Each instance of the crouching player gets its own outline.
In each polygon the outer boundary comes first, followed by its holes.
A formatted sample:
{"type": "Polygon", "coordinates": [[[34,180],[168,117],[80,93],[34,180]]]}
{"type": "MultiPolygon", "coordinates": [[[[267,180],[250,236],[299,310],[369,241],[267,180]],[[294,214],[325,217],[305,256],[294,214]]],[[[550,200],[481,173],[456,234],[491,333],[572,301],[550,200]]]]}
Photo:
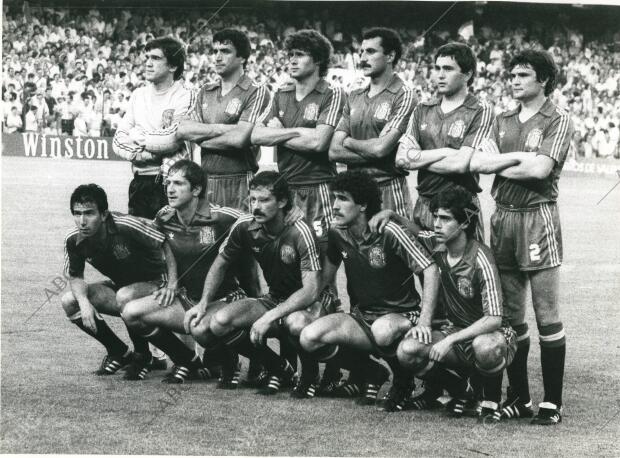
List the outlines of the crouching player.
{"type": "MultiPolygon", "coordinates": [[[[69,279],[71,290],[63,295],[61,300],[63,308],[70,321],[105,346],[108,353],[95,373],[100,376],[113,374],[123,367],[141,360],[146,368],[152,360],[147,341],[131,329],[127,329],[135,350],[133,354],[126,344],[110,329],[100,314],[120,316],[120,302],[150,294],[159,290],[165,292],[166,270],[172,275],[173,266],[164,262],[164,246],[167,250],[166,260],[170,259],[169,253],[164,234],[150,227],[137,218],[109,211],[106,192],[94,183],[77,186],[71,195],[70,206],[76,226],[65,238],[65,274],[69,279]],[[89,284],[83,279],[86,261],[111,280],[89,284]]],[[[131,370],[127,371],[125,378],[132,379],[131,370]]]]}
{"type": "MultiPolygon", "coordinates": [[[[481,420],[499,422],[503,369],[510,364],[516,350],[516,335],[503,314],[501,289],[498,271],[490,249],[474,239],[478,210],[474,203],[472,194],[460,186],[438,193],[431,201],[430,209],[434,217],[434,232],[423,231],[418,234],[418,239],[432,253],[441,275],[439,301],[444,307],[450,323],[439,330],[433,330],[421,323],[410,331],[398,347],[398,359],[402,365],[411,369],[421,378],[441,378],[432,387],[446,386],[455,397],[448,406],[452,413],[459,416],[465,407],[465,390],[467,374],[480,378],[482,387],[481,420]],[[458,390],[458,378],[462,380],[462,389],[458,390]]],[[[424,395],[431,397],[428,388],[424,395]]]]}
{"type": "MultiPolygon", "coordinates": [[[[129,328],[142,335],[167,354],[175,364],[172,370],[164,379],[164,383],[182,383],[190,378],[208,378],[214,375],[214,366],[222,366],[222,376],[220,384],[235,388],[238,381],[238,365],[234,355],[223,355],[215,349],[206,352],[204,357],[208,367],[173,332],[185,334],[184,321],[185,312],[200,300],[205,279],[221,245],[233,224],[242,213],[226,207],[211,207],[205,195],[206,183],[205,175],[200,166],[188,160],[182,160],[175,163],[170,169],[167,181],[167,194],[169,205],[159,211],[153,224],[165,234],[174,259],[174,275],[178,275],[178,280],[170,283],[170,289],[166,295],[158,294],[127,302],[122,309],[122,317],[129,328]]],[[[233,272],[213,292],[213,299],[229,302],[245,295],[238,285],[233,272]]],[[[144,378],[147,372],[146,364],[136,368],[139,378],[144,378]]]]}
{"type": "Polygon", "coordinates": [[[432,310],[438,287],[437,269],[425,249],[419,245],[407,231],[393,222],[387,224],[382,234],[372,233],[368,225],[369,219],[379,211],[381,203],[378,185],[369,175],[361,171],[350,171],[338,175],[332,185],[335,201],[333,210],[335,226],[329,230],[327,256],[324,268],[324,284],[335,278],[339,265],[344,262],[351,307],[350,314],[339,313],[322,317],[302,330],[301,343],[304,349],[323,361],[334,360],[351,371],[353,378],[347,382],[349,393],[358,394],[358,404],[374,404],[379,390],[390,374],[384,366],[370,359],[370,355],[386,358],[394,373],[393,387],[381,404],[382,410],[399,411],[413,390],[413,376],[400,368],[396,359],[396,348],[400,340],[411,327],[418,323],[420,311],[420,297],[415,288],[414,273],[424,272],[423,310],[432,310]],[[363,374],[364,380],[357,380],[356,374],[363,374]]]}
{"type": "Polygon", "coordinates": [[[275,172],[261,172],[250,183],[250,202],[253,214],[239,219],[221,248],[205,281],[203,299],[185,315],[185,325],[199,343],[207,348],[221,341],[228,347],[249,358],[261,361],[270,373],[268,384],[261,390],[261,394],[276,394],[283,385],[291,381],[294,371],[290,363],[265,345],[266,338],[274,335],[281,320],[290,331],[297,332],[294,321],[287,318],[291,313],[305,309],[310,315],[318,317],[326,312],[317,300],[320,284],[321,267],[318,247],[312,231],[304,221],[300,220],[289,226],[284,222],[292,205],[288,185],[282,176],[275,172]],[[227,268],[244,256],[252,256],[259,262],[269,289],[268,294],[259,298],[246,298],[225,306],[214,304],[219,287],[227,278],[227,268]]]}

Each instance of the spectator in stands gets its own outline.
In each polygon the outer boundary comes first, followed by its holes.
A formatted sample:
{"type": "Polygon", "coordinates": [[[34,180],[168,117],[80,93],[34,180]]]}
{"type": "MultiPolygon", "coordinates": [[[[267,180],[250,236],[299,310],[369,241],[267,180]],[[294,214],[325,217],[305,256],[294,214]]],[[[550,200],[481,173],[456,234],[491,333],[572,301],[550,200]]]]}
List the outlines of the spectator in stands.
{"type": "Polygon", "coordinates": [[[16,106],[12,106],[6,118],[5,123],[6,133],[12,133],[20,131],[22,127],[22,120],[20,115],[16,106]]]}
{"type": "Polygon", "coordinates": [[[37,111],[38,109],[37,105],[29,105],[29,109],[25,116],[25,121],[24,123],[26,132],[38,132],[39,130],[37,111]]]}

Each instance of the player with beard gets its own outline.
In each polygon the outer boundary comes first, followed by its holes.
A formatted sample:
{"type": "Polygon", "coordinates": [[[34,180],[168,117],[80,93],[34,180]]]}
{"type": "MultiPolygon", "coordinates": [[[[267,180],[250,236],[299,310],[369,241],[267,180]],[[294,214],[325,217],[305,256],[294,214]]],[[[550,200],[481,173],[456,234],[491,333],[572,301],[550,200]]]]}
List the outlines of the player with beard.
{"type": "Polygon", "coordinates": [[[265,343],[266,338],[278,331],[279,323],[283,320],[286,327],[293,327],[287,318],[292,312],[304,310],[315,317],[324,314],[323,305],[317,301],[320,285],[320,263],[318,247],[312,231],[304,221],[298,220],[292,225],[285,225],[285,218],[291,207],[291,199],[286,181],[277,172],[261,172],[250,183],[250,197],[253,214],[239,219],[224,243],[204,283],[203,301],[186,313],[185,321],[187,329],[193,329],[197,340],[208,346],[219,342],[247,357],[255,358],[263,363],[271,375],[268,384],[261,392],[265,394],[276,394],[284,384],[290,382],[294,371],[289,362],[272,351],[265,343]],[[228,267],[240,258],[252,255],[260,265],[269,288],[268,294],[259,298],[242,299],[218,310],[212,310],[210,305],[216,297],[216,292],[222,283],[226,281],[228,267]]]}
{"type": "Polygon", "coordinates": [[[349,169],[361,169],[366,171],[378,182],[383,207],[392,209],[402,216],[408,216],[411,210],[411,200],[406,181],[407,172],[395,166],[395,158],[400,137],[406,132],[407,123],[416,102],[414,93],[395,72],[395,67],[402,54],[402,43],[397,33],[393,29],[373,28],[364,33],[361,48],[361,58],[360,65],[365,76],[370,78],[370,84],[364,88],[352,91],[347,98],[342,117],[337,127],[330,146],[329,156],[332,161],[346,163],[349,169]]]}
{"type": "MultiPolygon", "coordinates": [[[[341,88],[333,87],[325,80],[332,51],[331,43],[321,34],[313,30],[301,30],[287,37],[285,47],[289,55],[289,72],[294,81],[277,90],[252,133],[252,143],[263,146],[277,146],[277,157],[278,169],[289,185],[294,205],[304,212],[306,221],[310,224],[320,244],[322,257],[324,257],[327,243],[327,234],[332,218],[332,199],[329,186],[336,174],[335,163],[329,161],[328,149],[336,126],[341,116],[345,95],[341,88]]],[[[302,375],[293,393],[301,397],[314,397],[318,365],[316,361],[304,360],[302,351],[300,355],[302,366],[302,375]]],[[[341,375],[338,368],[331,367],[326,370],[318,388],[319,392],[328,391],[328,387],[337,385],[341,375]]],[[[299,321],[295,327],[296,336],[313,318],[309,314],[301,312],[295,315],[299,321]]],[[[336,285],[330,285],[333,291],[336,285]]]]}
{"type": "Polygon", "coordinates": [[[351,371],[350,384],[363,382],[357,378],[362,373],[366,383],[362,395],[357,402],[361,404],[374,404],[379,390],[390,374],[383,366],[370,359],[370,355],[384,358],[393,370],[394,376],[392,388],[380,405],[384,411],[400,411],[413,389],[413,375],[402,369],[396,358],[396,349],[400,340],[418,321],[422,303],[423,323],[429,323],[433,317],[426,314],[434,310],[438,284],[438,271],[426,250],[418,244],[408,231],[394,223],[388,223],[382,234],[371,232],[368,222],[380,209],[380,194],[376,182],[363,171],[348,171],[338,175],[333,183],[335,226],[329,232],[327,259],[324,266],[324,282],[334,278],[340,264],[344,263],[351,308],[350,314],[338,313],[322,317],[303,329],[300,340],[304,349],[320,360],[337,360],[340,365],[351,371]],[[422,300],[415,287],[414,274],[424,272],[424,287],[422,300]]]}
{"type": "MultiPolygon", "coordinates": [[[[474,80],[476,72],[476,58],[473,52],[467,45],[460,43],[449,43],[439,48],[435,57],[435,66],[432,75],[440,97],[429,102],[423,102],[416,106],[409,121],[406,134],[401,137],[396,159],[396,165],[408,170],[417,170],[418,196],[413,213],[413,221],[424,230],[433,230],[433,216],[429,210],[429,203],[434,195],[455,185],[463,186],[475,195],[481,190],[478,184],[478,175],[469,171],[469,165],[473,152],[480,144],[482,140],[490,135],[493,119],[492,107],[480,101],[467,90],[474,80]]],[[[476,238],[480,241],[484,240],[482,218],[477,218],[476,238]]],[[[476,197],[476,209],[480,209],[479,202],[476,197]]]]}

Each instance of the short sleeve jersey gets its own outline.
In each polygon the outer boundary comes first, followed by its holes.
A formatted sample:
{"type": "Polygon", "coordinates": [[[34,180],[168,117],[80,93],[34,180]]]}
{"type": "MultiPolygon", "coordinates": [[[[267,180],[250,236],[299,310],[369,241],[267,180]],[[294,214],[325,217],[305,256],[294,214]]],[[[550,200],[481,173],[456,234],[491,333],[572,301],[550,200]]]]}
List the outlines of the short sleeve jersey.
{"type": "MultiPolygon", "coordinates": [[[[370,86],[352,91],[347,98],[337,130],[344,132],[354,139],[361,140],[376,138],[394,128],[404,134],[406,130],[408,120],[416,103],[416,98],[412,89],[406,86],[400,77],[394,74],[392,79],[385,89],[372,97],[368,95],[370,86]]],[[[348,169],[364,169],[380,183],[407,174],[404,170],[395,167],[395,161],[397,145],[389,154],[382,158],[359,164],[349,164],[348,169]]]]}
{"type": "MultiPolygon", "coordinates": [[[[415,139],[424,151],[441,148],[459,149],[464,146],[475,149],[483,139],[490,136],[494,117],[492,107],[479,101],[476,97],[468,94],[461,106],[447,113],[443,112],[441,108],[441,98],[417,105],[414,109],[407,128],[407,135],[415,139]]],[[[455,185],[461,185],[473,193],[477,193],[481,191],[478,184],[479,176],[470,172],[459,174],[439,174],[426,169],[419,169],[417,175],[418,184],[417,189],[420,196],[431,197],[455,185]]]]}
{"type": "MultiPolygon", "coordinates": [[[[189,297],[198,301],[202,295],[205,279],[212,264],[217,256],[219,248],[228,234],[230,229],[241,213],[237,210],[226,207],[211,206],[207,201],[201,200],[195,215],[190,224],[186,226],[180,221],[174,208],[167,206],[161,209],[156,216],[153,223],[156,228],[165,234],[176,260],[179,285],[186,288],[189,297]]],[[[235,275],[228,275],[220,288],[216,297],[223,297],[236,289],[238,285],[235,275]]]]}
{"type": "MultiPolygon", "coordinates": [[[[266,87],[257,85],[248,77],[243,75],[236,84],[226,95],[222,95],[221,82],[207,84],[200,89],[192,118],[202,123],[213,124],[236,124],[241,121],[253,124],[258,120],[259,114],[269,105],[269,93],[266,87]]],[[[256,157],[250,145],[240,150],[217,150],[202,148],[201,152],[202,160],[202,167],[207,173],[216,175],[239,174],[249,171],[256,172],[258,168],[256,157]]]]}
{"type": "Polygon", "coordinates": [[[516,152],[530,152],[537,155],[541,154],[552,158],[555,164],[549,176],[543,179],[513,180],[497,175],[493,183],[492,194],[496,202],[518,208],[533,206],[542,203],[558,201],[558,184],[561,172],[568,153],[573,132],[573,125],[568,113],[547,100],[536,114],[523,123],[519,119],[519,108],[500,114],[494,124],[493,135],[501,153],[516,152]]]}
{"type": "Polygon", "coordinates": [[[401,312],[419,310],[420,296],[415,287],[414,275],[421,272],[433,263],[428,251],[419,244],[408,230],[390,221],[382,234],[369,233],[363,241],[357,241],[348,230],[333,228],[329,229],[327,255],[330,262],[338,267],[344,261],[347,283],[347,288],[352,308],[356,307],[362,312],[376,313],[401,312]]]}
{"type": "Polygon", "coordinates": [[[138,218],[115,212],[111,212],[103,223],[101,236],[83,237],[77,229],[70,231],[65,239],[65,259],[64,268],[65,274],[72,277],[83,278],[84,274],[85,262],[89,263],[102,274],[110,278],[118,288],[137,282],[156,281],[164,280],[167,273],[162,248],[165,237],[163,233],[154,229],[138,218]]]}
{"type": "Polygon", "coordinates": [[[418,234],[418,239],[430,252],[439,269],[441,282],[439,294],[439,302],[444,305],[449,320],[458,327],[466,328],[484,316],[502,316],[502,326],[508,326],[508,321],[503,315],[502,294],[499,273],[490,249],[474,239],[469,240],[462,258],[455,265],[450,266],[447,259],[447,252],[444,245],[437,241],[436,235],[429,231],[423,231],[418,234]]]}
{"type": "Polygon", "coordinates": [[[232,262],[251,253],[259,263],[269,288],[269,294],[279,301],[285,300],[292,294],[303,287],[301,275],[301,271],[321,271],[318,246],[313,232],[303,220],[299,220],[293,225],[286,225],[282,232],[276,236],[269,234],[262,225],[256,222],[252,216],[244,216],[237,221],[230,234],[220,248],[221,255],[228,261],[232,262]]]}
{"type": "MultiPolygon", "coordinates": [[[[326,125],[335,128],[341,116],[345,98],[344,89],[330,86],[324,79],[320,79],[315,88],[300,101],[296,100],[295,84],[288,84],[279,89],[274,95],[267,110],[261,115],[260,122],[265,125],[272,118],[278,118],[285,128],[301,127],[306,128],[314,128],[318,125],[326,125]]],[[[278,169],[286,178],[289,185],[301,186],[318,184],[332,180],[336,174],[335,163],[329,161],[327,150],[318,153],[314,152],[310,153],[294,150],[283,145],[277,145],[277,157],[278,169]]]]}

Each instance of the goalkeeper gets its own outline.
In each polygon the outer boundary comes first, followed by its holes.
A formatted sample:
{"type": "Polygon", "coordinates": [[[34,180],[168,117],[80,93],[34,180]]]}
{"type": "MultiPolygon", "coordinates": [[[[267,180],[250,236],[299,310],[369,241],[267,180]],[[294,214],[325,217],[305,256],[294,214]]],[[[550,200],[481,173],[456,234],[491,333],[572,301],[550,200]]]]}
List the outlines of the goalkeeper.
{"type": "Polygon", "coordinates": [[[168,204],[163,183],[169,169],[176,161],[189,156],[188,149],[183,142],[177,142],[174,136],[178,120],[187,116],[195,101],[195,93],[184,86],[182,76],[185,63],[185,49],[181,41],[168,37],[161,37],[148,42],[145,47],[144,75],[149,84],[138,88],[132,93],[126,114],[121,121],[113,140],[113,149],[117,155],[132,162],[132,170],[134,177],[129,186],[128,214],[150,219],[154,218],[159,209],[168,204]]]}

